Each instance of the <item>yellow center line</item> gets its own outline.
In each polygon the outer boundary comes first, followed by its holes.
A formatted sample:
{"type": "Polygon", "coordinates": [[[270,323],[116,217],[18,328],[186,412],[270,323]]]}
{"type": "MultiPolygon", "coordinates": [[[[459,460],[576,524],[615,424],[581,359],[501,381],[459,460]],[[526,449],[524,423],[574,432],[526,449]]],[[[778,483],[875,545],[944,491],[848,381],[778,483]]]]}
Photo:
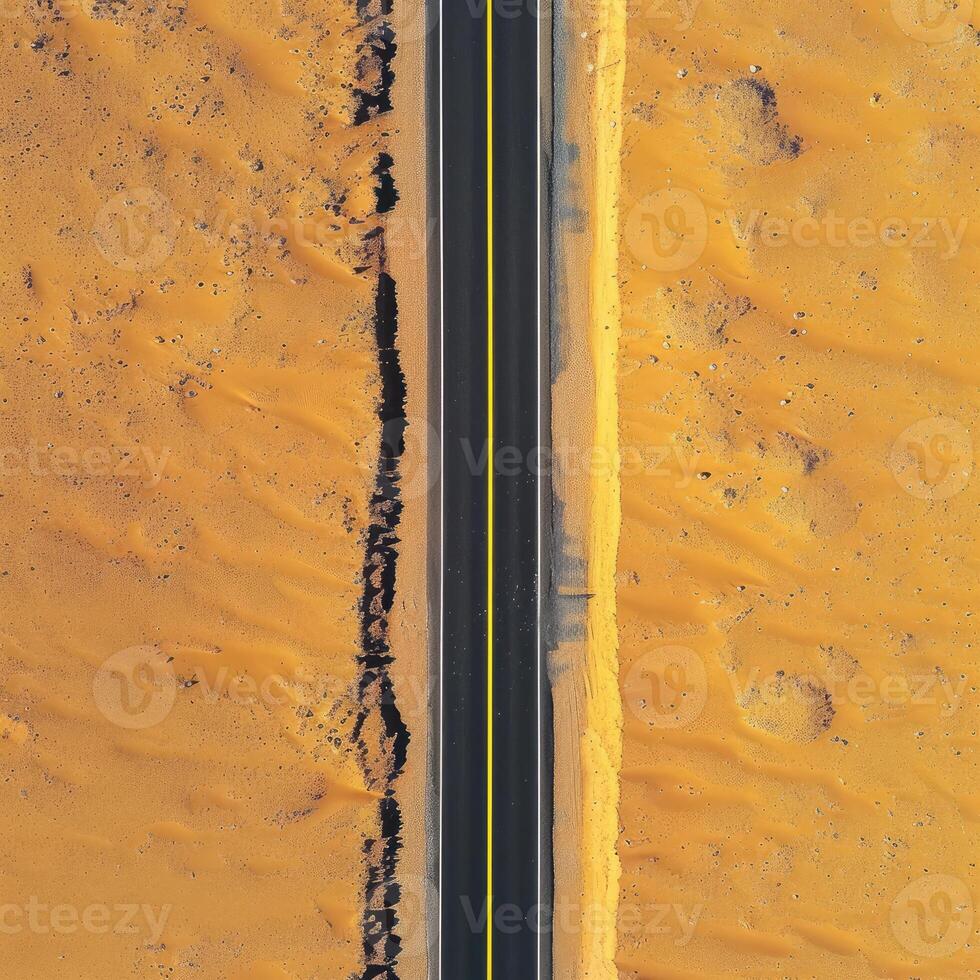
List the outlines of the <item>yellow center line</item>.
{"type": "Polygon", "coordinates": [[[487,380],[488,504],[487,583],[487,861],[486,980],[492,980],[493,974],[493,746],[494,739],[493,690],[493,601],[494,595],[493,562],[494,471],[493,460],[494,438],[494,335],[493,308],[493,23],[493,2],[487,4],[486,70],[487,101],[486,105],[487,157],[487,285],[488,291],[487,310],[487,380]]]}

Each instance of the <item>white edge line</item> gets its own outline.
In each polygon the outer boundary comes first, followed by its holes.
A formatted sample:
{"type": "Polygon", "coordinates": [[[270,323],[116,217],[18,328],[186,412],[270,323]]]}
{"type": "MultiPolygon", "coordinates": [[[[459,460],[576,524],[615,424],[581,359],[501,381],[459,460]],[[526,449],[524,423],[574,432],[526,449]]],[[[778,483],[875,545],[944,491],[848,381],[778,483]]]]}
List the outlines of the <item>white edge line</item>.
{"type": "Polygon", "coordinates": [[[445,394],[444,389],[445,370],[444,365],[445,334],[444,317],[444,238],[443,229],[444,207],[444,169],[443,146],[444,120],[443,95],[443,0],[438,1],[439,66],[439,219],[438,226],[439,248],[439,347],[440,369],[439,466],[439,485],[440,489],[438,543],[439,565],[439,593],[438,612],[439,650],[439,702],[438,709],[439,725],[438,742],[439,764],[438,787],[439,796],[438,805],[438,886],[436,900],[437,924],[436,943],[437,977],[441,980],[443,974],[442,951],[443,917],[443,811],[444,789],[444,601],[445,565],[443,558],[444,526],[444,476],[445,472],[444,443],[445,394]]]}
{"type": "MultiPolygon", "coordinates": [[[[542,495],[544,482],[539,472],[539,483],[537,497],[537,521],[536,563],[537,567],[536,614],[536,703],[538,743],[537,749],[537,898],[539,921],[543,896],[543,816],[542,812],[544,735],[542,649],[542,593],[544,582],[542,563],[542,495]]],[[[542,254],[541,239],[542,153],[541,148],[542,126],[541,57],[541,19],[543,2],[537,5],[536,40],[536,270],[537,398],[537,440],[540,448],[544,441],[542,410],[541,406],[543,357],[542,348],[542,254]]],[[[544,937],[539,929],[536,946],[536,976],[541,980],[544,937]]]]}

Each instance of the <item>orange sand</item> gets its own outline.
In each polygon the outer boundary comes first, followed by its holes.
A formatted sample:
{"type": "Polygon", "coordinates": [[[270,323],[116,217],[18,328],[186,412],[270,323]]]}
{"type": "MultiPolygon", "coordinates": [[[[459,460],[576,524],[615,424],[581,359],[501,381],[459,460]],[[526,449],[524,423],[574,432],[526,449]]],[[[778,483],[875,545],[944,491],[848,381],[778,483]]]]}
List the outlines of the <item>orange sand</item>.
{"type": "Polygon", "coordinates": [[[24,0],[0,12],[2,130],[0,272],[5,300],[0,365],[3,532],[0,538],[0,754],[0,921],[3,973],[18,980],[70,977],[341,978],[362,970],[366,876],[389,762],[374,710],[355,734],[364,532],[378,455],[377,354],[371,321],[379,255],[362,237],[374,224],[377,153],[388,147],[384,116],[353,127],[357,88],[374,92],[380,71],[353,3],[234,4],[226,0],[167,4],[24,0]]]}
{"type": "MultiPolygon", "coordinates": [[[[622,512],[589,549],[591,605],[615,597],[615,633],[590,630],[586,699],[612,657],[618,665],[624,725],[606,707],[588,708],[584,739],[610,746],[599,767],[622,752],[618,795],[585,796],[583,863],[613,874],[605,828],[616,821],[620,870],[612,959],[606,925],[576,935],[578,975],[589,977],[966,977],[976,975],[980,785],[976,763],[978,658],[971,624],[977,586],[975,441],[978,430],[976,161],[980,144],[973,111],[978,79],[974,32],[962,12],[926,20],[912,3],[812,6],[703,0],[688,19],[675,10],[638,8],[606,29],[623,31],[622,100],[602,100],[609,78],[594,82],[598,154],[622,139],[617,181],[599,167],[593,228],[601,252],[603,221],[618,206],[619,249],[593,271],[593,347],[599,443],[606,410],[616,413],[622,512]],[[617,277],[621,316],[611,325],[600,300],[609,277],[617,277]],[[616,584],[601,575],[613,548],[616,584]],[[618,330],[612,369],[603,353],[618,330]]],[[[616,494],[594,489],[592,529],[606,527],[616,494]]],[[[602,903],[603,885],[585,877],[585,900],[602,903]]],[[[615,74],[617,61],[595,57],[591,72],[615,74]]]]}

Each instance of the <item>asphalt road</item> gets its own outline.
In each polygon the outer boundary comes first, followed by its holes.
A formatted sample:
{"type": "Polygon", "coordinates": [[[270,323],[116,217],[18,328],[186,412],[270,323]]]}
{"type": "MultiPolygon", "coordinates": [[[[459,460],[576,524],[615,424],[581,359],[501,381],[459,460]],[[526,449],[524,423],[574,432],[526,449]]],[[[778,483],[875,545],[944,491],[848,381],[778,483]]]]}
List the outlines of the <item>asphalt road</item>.
{"type": "Polygon", "coordinates": [[[550,719],[541,622],[542,569],[547,567],[540,515],[547,488],[536,464],[545,429],[547,328],[542,326],[539,100],[538,18],[527,5],[497,4],[489,40],[486,9],[471,1],[443,4],[430,52],[431,141],[441,244],[433,272],[439,284],[433,330],[442,354],[433,415],[441,414],[442,458],[438,544],[440,632],[436,657],[442,691],[435,721],[439,758],[439,912],[437,976],[448,978],[532,978],[549,974],[551,936],[540,910],[550,896],[550,719]]]}

